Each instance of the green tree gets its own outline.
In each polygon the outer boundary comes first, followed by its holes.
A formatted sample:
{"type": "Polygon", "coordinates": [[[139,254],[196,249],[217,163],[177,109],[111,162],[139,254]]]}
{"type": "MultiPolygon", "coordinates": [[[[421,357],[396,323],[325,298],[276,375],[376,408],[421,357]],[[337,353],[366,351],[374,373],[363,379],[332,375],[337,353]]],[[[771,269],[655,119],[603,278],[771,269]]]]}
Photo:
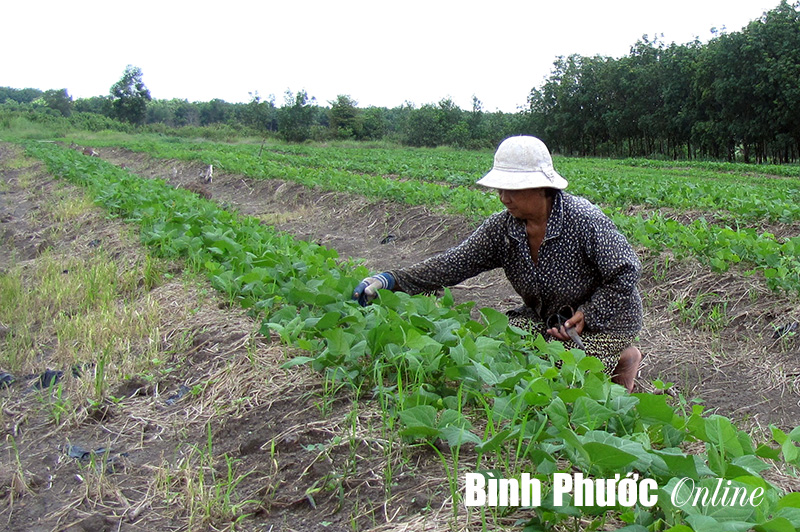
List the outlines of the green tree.
{"type": "Polygon", "coordinates": [[[217,123],[227,123],[232,113],[232,106],[223,100],[219,99],[213,99],[208,102],[203,102],[199,104],[200,125],[204,126],[217,123]]]}
{"type": "Polygon", "coordinates": [[[399,142],[405,142],[406,131],[412,114],[416,111],[414,103],[407,100],[401,105],[387,110],[384,114],[387,127],[387,136],[392,137],[399,142]]]}
{"type": "Polygon", "coordinates": [[[174,106],[174,125],[178,127],[187,126],[194,126],[199,125],[199,109],[197,105],[192,103],[185,99],[181,100],[177,99],[170,100],[174,106]]]}
{"type": "Polygon", "coordinates": [[[439,114],[436,106],[429,104],[424,104],[419,109],[415,109],[410,112],[405,123],[404,140],[406,144],[418,147],[434,147],[440,144],[444,143],[444,132],[439,121],[439,114]]]}
{"type": "Polygon", "coordinates": [[[327,102],[331,105],[329,112],[329,125],[331,133],[335,138],[344,139],[361,137],[362,124],[360,111],[357,107],[357,102],[348,95],[338,95],[336,100],[327,102]]]}
{"type": "Polygon", "coordinates": [[[388,127],[387,110],[383,108],[371,106],[364,110],[362,114],[362,125],[359,137],[359,140],[378,140],[383,138],[388,132],[388,127]]]}
{"type": "Polygon", "coordinates": [[[662,61],[663,81],[661,85],[662,105],[660,110],[661,120],[665,125],[662,135],[666,137],[667,149],[673,159],[684,157],[694,158],[694,144],[692,138],[692,126],[698,119],[697,98],[693,81],[696,77],[698,55],[701,49],[699,40],[683,45],[671,44],[664,52],[662,61]]]}
{"type": "Polygon", "coordinates": [[[257,91],[250,93],[251,100],[246,105],[242,113],[242,118],[245,124],[257,130],[265,135],[269,132],[277,131],[278,127],[278,115],[274,95],[270,95],[267,99],[262,99],[257,91]]]}
{"type": "Polygon", "coordinates": [[[800,86],[798,82],[800,73],[800,2],[790,6],[786,0],[782,1],[776,8],[768,12],[759,20],[750,23],[745,30],[748,36],[745,46],[754,60],[755,77],[757,81],[752,102],[754,118],[749,129],[752,147],[743,146],[745,160],[751,150],[759,163],[769,157],[778,162],[790,162],[800,151],[800,86]]]}
{"type": "Polygon", "coordinates": [[[483,122],[484,117],[483,104],[477,96],[473,94],[472,101],[472,111],[469,113],[465,113],[467,130],[469,135],[468,148],[494,147],[493,143],[487,142],[486,133],[483,122]]]}
{"type": "Polygon", "coordinates": [[[17,103],[30,103],[39,98],[43,95],[42,90],[30,88],[22,89],[16,89],[9,87],[0,87],[0,104],[4,104],[10,100],[17,103]]]}
{"type": "Polygon", "coordinates": [[[532,91],[530,98],[532,112],[541,116],[540,122],[544,128],[539,134],[551,150],[562,152],[571,152],[579,150],[583,127],[583,117],[581,112],[579,99],[577,95],[580,88],[582,57],[576,54],[566,57],[560,56],[554,61],[552,73],[540,90],[532,91]]]}
{"type": "Polygon", "coordinates": [[[285,104],[280,110],[278,117],[278,133],[281,138],[290,142],[303,142],[311,138],[311,128],[314,123],[315,111],[315,98],[309,98],[306,90],[301,90],[294,94],[288,89],[285,94],[285,104]]]}
{"type": "Polygon", "coordinates": [[[147,123],[162,123],[172,127],[195,126],[199,124],[199,118],[200,112],[198,104],[175,98],[168,100],[152,100],[147,105],[146,111],[147,123]]]}
{"type": "Polygon", "coordinates": [[[645,35],[631,47],[630,54],[618,59],[574,55],[556,59],[552,73],[542,86],[531,90],[528,111],[524,116],[528,131],[541,137],[553,150],[569,153],[633,156],[709,157],[729,160],[790,162],[800,156],[800,35],[800,2],[782,0],[778,6],[750,23],[739,32],[711,31],[715,35],[705,46],[697,40],[683,45],[664,45],[658,38],[650,39],[645,35]]]}
{"type": "Polygon", "coordinates": [[[48,90],[44,92],[43,96],[46,106],[59,112],[66,117],[70,116],[72,111],[73,101],[66,88],[58,90],[48,90]]]}
{"type": "Polygon", "coordinates": [[[80,98],[74,101],[73,108],[74,112],[100,114],[109,117],[111,116],[111,101],[109,96],[94,96],[89,98],[80,98]]]}
{"type": "Polygon", "coordinates": [[[411,110],[404,125],[405,129],[404,133],[405,143],[414,146],[434,147],[440,145],[467,142],[469,136],[466,124],[460,125],[464,112],[449,98],[444,98],[437,104],[426,104],[415,110],[411,110]]]}
{"type": "Polygon", "coordinates": [[[119,81],[112,85],[110,92],[113,117],[133,124],[143,124],[146,118],[147,105],[152,99],[149,91],[142,80],[143,75],[140,68],[128,65],[119,81]]]}
{"type": "Polygon", "coordinates": [[[152,101],[147,105],[146,120],[147,124],[160,123],[170,126],[174,126],[174,110],[172,102],[169,100],[163,100],[157,99],[152,101]]]}

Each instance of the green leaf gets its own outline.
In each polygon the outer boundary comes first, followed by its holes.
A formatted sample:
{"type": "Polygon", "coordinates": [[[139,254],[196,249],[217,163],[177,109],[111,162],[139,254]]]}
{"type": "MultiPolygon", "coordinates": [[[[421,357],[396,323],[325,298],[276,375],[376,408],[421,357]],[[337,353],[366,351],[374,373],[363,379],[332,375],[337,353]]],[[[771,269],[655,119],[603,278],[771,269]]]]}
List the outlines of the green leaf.
{"type": "Polygon", "coordinates": [[[496,452],[506,440],[511,432],[511,429],[504,429],[496,434],[491,438],[478,444],[475,448],[477,452],[484,453],[496,452]]]}
{"type": "Polygon", "coordinates": [[[594,400],[587,397],[578,397],[573,406],[572,414],[570,418],[571,423],[575,426],[585,427],[590,430],[594,430],[602,425],[615,414],[612,411],[594,400]]]}
{"type": "Polygon", "coordinates": [[[427,405],[421,405],[400,411],[399,415],[402,422],[407,426],[418,426],[435,427],[437,426],[436,417],[436,410],[433,406],[427,405]]]}
{"type": "Polygon", "coordinates": [[[326,345],[331,354],[338,355],[345,355],[349,354],[351,346],[355,337],[353,334],[345,332],[342,328],[336,328],[334,329],[329,329],[321,333],[323,337],[327,340],[326,345]]]}
{"type": "Polygon", "coordinates": [[[799,465],[797,463],[800,456],[800,448],[795,445],[793,441],[787,438],[784,442],[782,446],[782,450],[783,456],[785,461],[799,465]]]}
{"type": "Polygon", "coordinates": [[[585,372],[587,371],[595,373],[600,373],[604,371],[604,364],[597,358],[593,356],[586,356],[579,361],[577,365],[578,369],[585,372]]]}
{"type": "Polygon", "coordinates": [[[433,339],[440,343],[450,346],[457,345],[462,339],[455,333],[461,328],[461,323],[459,320],[452,318],[444,318],[435,321],[436,332],[433,337],[433,339]]]}
{"type": "Polygon", "coordinates": [[[441,299],[442,305],[445,307],[452,307],[454,303],[454,299],[451,292],[449,288],[445,288],[444,292],[441,299]]]}
{"type": "Polygon", "coordinates": [[[401,435],[406,436],[419,437],[426,438],[440,435],[437,427],[436,414],[436,410],[433,406],[427,405],[419,405],[399,412],[400,421],[407,427],[401,431],[401,435]]]}
{"type": "MultiPolygon", "coordinates": [[[[745,455],[731,460],[731,464],[744,470],[747,474],[755,476],[760,476],[760,472],[770,468],[771,467],[753,455],[745,455]]],[[[735,476],[729,471],[727,476],[735,476]]],[[[738,477],[743,475],[734,475],[738,477]]]]}
{"type": "Polygon", "coordinates": [[[776,510],[779,510],[783,508],[796,508],[800,509],[800,492],[792,492],[783,496],[778,502],[776,506],[776,510]]]}
{"type": "Polygon", "coordinates": [[[666,424],[661,427],[661,435],[663,439],[663,445],[667,447],[678,447],[686,438],[686,433],[677,429],[671,425],[666,424]]]}
{"type": "Polygon", "coordinates": [[[436,405],[443,398],[438,394],[431,391],[427,388],[433,388],[429,385],[423,384],[415,390],[412,394],[407,397],[405,404],[410,406],[423,405],[425,404],[430,405],[436,405]]]}
{"type": "Polygon", "coordinates": [[[466,443],[481,444],[482,440],[476,435],[465,428],[451,425],[440,429],[440,434],[448,443],[449,447],[456,447],[466,443]]]}
{"type": "Polygon", "coordinates": [[[293,358],[282,365],[281,368],[288,369],[300,365],[306,364],[315,360],[314,358],[306,356],[299,356],[293,358]]]}
{"type": "Polygon", "coordinates": [[[774,460],[780,459],[780,455],[781,451],[779,447],[777,449],[765,444],[761,444],[755,451],[755,455],[764,458],[774,460]]]}
{"type": "Polygon", "coordinates": [[[627,394],[614,397],[605,405],[612,410],[615,415],[623,415],[627,413],[638,405],[640,401],[637,397],[636,397],[627,394]]]}
{"type": "Polygon", "coordinates": [[[470,428],[473,426],[466,417],[460,412],[456,410],[447,408],[441,412],[438,423],[438,427],[442,428],[450,425],[454,426],[470,428]]]}
{"type": "Polygon", "coordinates": [[[509,319],[507,315],[492,308],[489,307],[480,309],[479,313],[483,316],[487,329],[487,335],[492,336],[497,336],[504,332],[508,326],[509,319]]]}
{"type": "Polygon", "coordinates": [[[513,390],[515,385],[520,382],[522,378],[530,374],[529,370],[525,369],[520,369],[515,371],[514,371],[500,375],[497,383],[497,387],[506,390],[513,390]]]}
{"type": "Polygon", "coordinates": [[[406,344],[409,348],[417,350],[431,356],[437,355],[441,351],[443,346],[438,342],[426,335],[412,329],[407,336],[406,344]]]}
{"type": "Polygon", "coordinates": [[[417,328],[428,332],[432,332],[436,330],[436,326],[432,321],[425,317],[421,316],[417,314],[413,314],[408,317],[410,322],[413,326],[417,328]]]}
{"type": "Polygon", "coordinates": [[[492,407],[492,415],[498,420],[513,420],[517,418],[519,411],[518,401],[513,398],[506,396],[500,396],[495,398],[492,407]]]}
{"type": "Polygon", "coordinates": [[[582,445],[589,456],[590,463],[604,471],[617,471],[637,460],[635,455],[622,451],[615,447],[602,443],[589,441],[582,445]]]}
{"type": "Polygon", "coordinates": [[[800,529],[800,508],[792,507],[784,507],[777,510],[774,516],[776,518],[780,517],[789,520],[796,529],[800,529]]]}
{"type": "Polygon", "coordinates": [[[481,357],[481,361],[492,360],[500,354],[500,348],[503,344],[500,340],[486,336],[478,336],[475,340],[475,345],[476,351],[473,357],[481,357]]]}
{"type": "Polygon", "coordinates": [[[738,457],[743,455],[743,450],[738,438],[737,430],[733,426],[731,422],[728,418],[718,415],[712,415],[707,418],[705,428],[707,436],[707,441],[716,445],[720,451],[724,451],[726,456],[738,457]]]}
{"type": "Polygon", "coordinates": [[[671,423],[675,414],[673,408],[666,403],[666,394],[659,395],[639,393],[631,394],[640,400],[636,408],[638,412],[644,421],[653,422],[671,423]]]}
{"type": "Polygon", "coordinates": [[[770,424],[770,428],[773,438],[779,445],[783,445],[787,441],[788,437],[785,432],[778,428],[770,424]]]}
{"type": "Polygon", "coordinates": [[[581,388],[567,388],[559,391],[558,396],[564,403],[569,404],[574,403],[577,399],[581,397],[585,397],[587,394],[585,390],[581,388]]]}
{"type": "MultiPolygon", "coordinates": [[[[720,478],[704,479],[699,482],[687,481],[683,479],[674,478],[660,492],[659,499],[661,503],[668,507],[672,507],[672,499],[679,503],[679,508],[691,516],[704,516],[714,520],[698,519],[696,523],[705,530],[716,522],[726,530],[738,530],[743,523],[752,525],[756,512],[757,506],[749,504],[750,493],[757,488],[757,479],[747,479],[747,482],[729,481],[720,478]],[[739,497],[735,502],[731,500],[735,490],[744,488],[746,492],[744,504],[739,504],[739,497]],[[661,498],[661,494],[667,494],[666,500],[661,498]],[[727,490],[727,498],[723,499],[727,490]],[[738,523],[733,526],[729,523],[738,523]]],[[[687,517],[688,522],[695,528],[695,522],[687,517]]]]}
{"type": "Polygon", "coordinates": [[[569,427],[569,415],[565,403],[560,397],[556,397],[544,410],[552,422],[555,427],[569,427]]]}
{"type": "Polygon", "coordinates": [[[746,532],[752,528],[753,523],[738,521],[720,521],[708,515],[689,515],[686,520],[691,526],[694,532],[746,532]]]}
{"type": "Polygon", "coordinates": [[[463,341],[457,345],[450,348],[449,353],[450,358],[454,361],[457,365],[462,366],[466,365],[470,363],[470,359],[468,349],[464,346],[463,341]]]}
{"type": "Polygon", "coordinates": [[[320,318],[314,326],[317,330],[322,331],[335,327],[338,323],[341,316],[339,312],[334,311],[330,311],[320,318]]]}
{"type": "Polygon", "coordinates": [[[314,296],[312,300],[314,305],[318,307],[325,307],[329,305],[335,304],[339,302],[339,298],[333,296],[329,294],[319,293],[314,296]]]}
{"type": "Polygon", "coordinates": [[[583,512],[579,509],[572,505],[572,496],[568,494],[564,498],[565,504],[558,506],[554,504],[554,493],[551,489],[542,499],[540,508],[553,512],[559,515],[564,515],[579,518],[583,517],[583,512]]]}
{"type": "Polygon", "coordinates": [[[636,459],[631,466],[640,471],[648,470],[655,463],[662,469],[666,469],[666,464],[659,456],[649,453],[640,442],[629,439],[622,438],[603,431],[595,430],[578,437],[584,446],[590,442],[594,442],[601,443],[636,457],[636,459]]]}
{"type": "Polygon", "coordinates": [[[540,449],[534,448],[529,452],[529,456],[533,464],[535,464],[535,469],[537,473],[545,475],[551,475],[557,471],[558,467],[552,455],[540,449]]]}
{"type": "Polygon", "coordinates": [[[672,475],[682,478],[690,478],[694,480],[699,480],[699,475],[695,463],[694,457],[686,454],[677,449],[667,449],[663,450],[653,450],[652,452],[663,459],[672,475]]]}
{"type": "Polygon", "coordinates": [[[528,405],[535,406],[541,406],[549,403],[552,397],[552,390],[550,386],[550,381],[544,378],[537,378],[530,382],[523,396],[524,400],[528,405]]]}
{"type": "Polygon", "coordinates": [[[693,405],[693,412],[690,416],[687,422],[686,427],[690,435],[691,436],[702,441],[708,441],[708,436],[706,432],[706,420],[702,416],[698,410],[703,409],[698,405],[693,405]]]}
{"type": "Polygon", "coordinates": [[[480,381],[491,386],[492,386],[498,383],[498,374],[488,368],[482,364],[478,362],[473,362],[472,366],[476,371],[479,377],[480,381]]]}
{"type": "Polygon", "coordinates": [[[381,306],[387,308],[396,310],[400,307],[401,303],[400,297],[397,293],[387,290],[379,290],[378,293],[379,297],[377,300],[381,306]]]}
{"type": "Polygon", "coordinates": [[[754,526],[753,529],[756,532],[796,532],[796,528],[794,526],[788,519],[782,517],[778,517],[767,522],[754,526]]]}

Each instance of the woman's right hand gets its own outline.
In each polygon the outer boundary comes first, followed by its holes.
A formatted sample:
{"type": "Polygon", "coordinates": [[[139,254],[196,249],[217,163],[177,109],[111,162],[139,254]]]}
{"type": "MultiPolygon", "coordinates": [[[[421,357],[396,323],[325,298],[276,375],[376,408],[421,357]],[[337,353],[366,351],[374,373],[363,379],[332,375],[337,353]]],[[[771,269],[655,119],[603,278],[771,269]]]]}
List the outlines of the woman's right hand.
{"type": "Polygon", "coordinates": [[[367,277],[358,284],[352,295],[352,299],[357,301],[361,306],[365,306],[377,297],[378,290],[383,289],[393,290],[395,283],[394,277],[390,272],[385,272],[374,276],[367,277]]]}
{"type": "Polygon", "coordinates": [[[582,333],[585,326],[585,320],[583,311],[578,310],[567,320],[559,327],[552,327],[546,331],[548,334],[560,340],[564,341],[571,340],[568,329],[574,329],[579,336],[582,333]]]}

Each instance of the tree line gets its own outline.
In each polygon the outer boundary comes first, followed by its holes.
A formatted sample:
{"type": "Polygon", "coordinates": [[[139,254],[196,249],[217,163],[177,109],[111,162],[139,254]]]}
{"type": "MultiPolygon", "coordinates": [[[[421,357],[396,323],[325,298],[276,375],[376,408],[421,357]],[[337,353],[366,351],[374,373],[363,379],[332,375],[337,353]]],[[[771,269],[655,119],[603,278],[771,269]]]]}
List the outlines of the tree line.
{"type": "Polygon", "coordinates": [[[632,46],[629,54],[619,58],[573,55],[557,58],[548,79],[529,93],[527,107],[514,113],[484,111],[482,102],[474,95],[471,109],[461,109],[449,98],[419,106],[407,102],[395,108],[362,107],[348,94],[321,105],[304,90],[286,91],[279,106],[274,95],[263,98],[256,91],[247,103],[231,103],[216,99],[206,102],[151,99],[140,69],[130,65],[106,96],[73,100],[66,89],[46,91],[0,87],[0,111],[16,111],[31,115],[66,117],[88,129],[131,127],[165,133],[189,129],[193,135],[211,135],[216,132],[273,136],[292,142],[338,139],[364,141],[387,140],[420,147],[447,145],[469,149],[492,148],[509,135],[530,134],[542,138],[554,152],[571,155],[741,160],[745,162],[795,162],[800,155],[800,2],[783,1],[738,32],[716,31],[708,43],[668,44],[645,36],[632,46]]]}
{"type": "Polygon", "coordinates": [[[589,155],[706,158],[763,162],[797,162],[800,151],[800,3],[790,4],[784,0],[779,5],[738,32],[718,32],[705,46],[697,41],[681,45],[664,43],[645,37],[633,46],[629,55],[620,58],[572,56],[558,58],[550,76],[540,88],[533,89],[529,98],[531,124],[557,152],[589,155]]]}
{"type": "Polygon", "coordinates": [[[410,101],[394,108],[380,107],[358,108],[358,102],[349,95],[342,95],[322,106],[304,90],[294,92],[287,89],[280,106],[273,94],[265,98],[253,92],[248,103],[230,103],[220,99],[203,102],[191,102],[179,99],[164,100],[152,99],[141,82],[142,74],[138,68],[129,66],[122,78],[110,95],[73,100],[66,89],[55,90],[19,89],[0,87],[0,110],[26,112],[30,115],[65,117],[90,129],[101,128],[124,129],[134,126],[147,131],[176,133],[180,129],[190,129],[196,135],[213,135],[214,131],[230,132],[234,134],[272,136],[291,142],[338,140],[372,141],[385,140],[420,147],[451,146],[470,149],[493,148],[504,138],[524,130],[526,113],[485,112],[478,97],[474,97],[472,110],[461,110],[450,98],[417,107],[410,101]],[[138,82],[141,90],[134,90],[138,82]]]}

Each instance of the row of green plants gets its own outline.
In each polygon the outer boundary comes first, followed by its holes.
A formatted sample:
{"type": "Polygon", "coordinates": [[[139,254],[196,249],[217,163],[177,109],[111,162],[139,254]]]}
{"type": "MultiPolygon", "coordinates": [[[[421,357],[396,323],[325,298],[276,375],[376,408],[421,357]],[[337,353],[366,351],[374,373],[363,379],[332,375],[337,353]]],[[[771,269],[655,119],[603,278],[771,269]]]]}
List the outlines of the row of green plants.
{"type": "MultiPolygon", "coordinates": [[[[726,417],[706,414],[702,406],[683,401],[671,406],[664,395],[630,394],[608,380],[599,361],[509,326],[506,316],[491,309],[482,309],[479,322],[470,318],[473,304],[455,305],[448,292],[442,299],[382,291],[379,302],[364,309],[348,298],[353,286],[368,273],[364,267],[340,259],[335,251],[279,233],[252,218],[237,216],[185,190],[173,189],[161,181],[143,179],[105,162],[50,143],[26,143],[27,153],[44,161],[52,173],[85,186],[96,202],[126,221],[139,224],[142,241],[164,257],[184,257],[190,266],[207,274],[212,284],[233,301],[263,316],[263,333],[276,332],[283,341],[306,352],[287,362],[288,366],[306,364],[323,373],[328,381],[348,384],[379,399],[389,419],[398,420],[402,437],[432,445],[437,438],[449,444],[451,453],[440,453],[458,513],[458,455],[465,444],[477,451],[479,472],[509,477],[528,472],[540,479],[545,487],[543,502],[523,524],[531,531],[590,521],[590,528],[602,527],[611,514],[626,523],[630,532],[645,530],[793,530],[800,525],[800,494],[784,494],[761,475],[774,459],[784,472],[800,466],[800,428],[787,433],[773,426],[773,443],[758,445],[726,417]],[[559,506],[553,498],[551,475],[576,470],[604,479],[634,472],[657,483],[657,502],[653,507],[639,505],[577,506],[571,498],[559,506]],[[749,493],[763,489],[763,500],[757,505],[696,504],[683,497],[677,505],[672,493],[686,487],[685,478],[709,487],[719,478],[749,493]],[[684,445],[699,441],[701,451],[687,455],[684,445]]],[[[513,508],[498,508],[494,517],[513,515],[513,508]]]]}
{"type": "MultiPolygon", "coordinates": [[[[263,156],[277,159],[281,156],[295,165],[325,167],[333,166],[350,171],[380,174],[395,174],[422,179],[448,181],[460,184],[472,184],[492,163],[492,150],[472,151],[465,150],[414,148],[400,150],[391,148],[377,149],[373,146],[351,144],[342,149],[327,145],[323,151],[319,146],[307,144],[277,144],[273,143],[264,149],[263,156]]],[[[702,180],[722,181],[726,183],[753,184],[775,184],[775,177],[800,177],[800,165],[766,165],[703,161],[669,161],[631,158],[625,159],[607,159],[554,156],[555,166],[569,174],[574,166],[579,168],[582,161],[590,161],[592,168],[598,171],[598,178],[605,179],[605,174],[617,170],[639,175],[644,171],[649,175],[685,176],[687,171],[691,171],[691,177],[702,180]],[[649,173],[646,169],[659,169],[659,174],[649,173]]],[[[798,190],[795,182],[791,190],[798,190]]],[[[246,146],[241,146],[245,151],[249,151],[246,146]]]]}
{"type": "MultiPolygon", "coordinates": [[[[303,152],[289,162],[263,155],[274,151],[256,146],[237,146],[203,143],[187,143],[178,139],[140,141],[113,139],[108,144],[119,145],[158,157],[201,161],[231,172],[257,178],[290,180],[311,187],[363,195],[367,197],[394,200],[417,205],[442,206],[450,212],[468,216],[478,221],[502,209],[502,205],[493,193],[469,187],[402,179],[407,174],[396,176],[343,170],[333,163],[323,166],[320,153],[336,153],[344,150],[318,148],[303,152]],[[294,163],[305,158],[315,158],[319,163],[310,165],[294,163]]],[[[783,240],[751,228],[732,227],[709,223],[702,217],[685,225],[658,211],[629,215],[620,207],[609,206],[604,209],[623,233],[633,242],[658,252],[669,248],[677,258],[695,256],[715,270],[724,271],[741,262],[753,271],[761,271],[769,288],[793,292],[800,291],[800,236],[783,240]]],[[[681,194],[673,191],[675,197],[682,197],[683,208],[699,208],[712,201],[706,199],[705,184],[716,187],[714,198],[728,197],[727,204],[737,204],[757,212],[756,202],[776,212],[788,213],[800,209],[800,202],[792,203],[785,192],[779,192],[780,200],[767,201],[783,185],[787,187],[798,186],[795,180],[772,180],[775,186],[737,193],[745,185],[719,184],[711,180],[695,179],[689,176],[681,194]]],[[[601,194],[599,202],[614,205],[614,197],[636,197],[636,187],[645,187],[656,179],[635,180],[632,174],[616,181],[622,184],[611,190],[613,179],[578,178],[578,165],[583,165],[584,173],[603,174],[587,168],[596,162],[573,162],[574,168],[565,165],[573,192],[591,191],[601,194]],[[630,186],[631,192],[626,193],[624,186],[630,186]]],[[[396,153],[410,153],[407,165],[410,169],[422,159],[436,155],[426,167],[439,165],[448,169],[448,161],[459,160],[459,152],[447,152],[439,159],[440,150],[397,150],[396,153]]],[[[626,167],[608,162],[600,162],[598,168],[611,167],[610,176],[626,167]]],[[[657,199],[639,198],[643,205],[662,206],[657,199]]],[[[662,168],[649,170],[654,174],[664,173],[662,168]]],[[[471,183],[479,175],[472,170],[471,183]]],[[[490,161],[485,161],[484,169],[490,167],[490,161]]]]}
{"type": "MultiPolygon", "coordinates": [[[[635,159],[621,161],[556,157],[556,166],[571,183],[570,190],[597,203],[622,208],[634,205],[643,205],[654,208],[696,209],[724,213],[730,219],[749,221],[762,219],[787,223],[800,219],[800,181],[763,175],[763,166],[727,163],[693,163],[689,166],[663,163],[654,165],[635,159]]],[[[333,168],[351,173],[402,177],[471,187],[492,165],[492,155],[488,152],[468,152],[449,150],[411,150],[351,148],[346,149],[299,147],[289,151],[282,147],[257,151],[251,146],[230,146],[223,149],[296,168],[303,167],[325,170],[333,168]]],[[[800,177],[800,166],[775,166],[768,169],[786,177],[800,177]]]]}
{"type": "MultiPolygon", "coordinates": [[[[800,181],[793,179],[777,179],[772,175],[764,175],[764,166],[727,163],[669,163],[633,159],[622,161],[614,160],[556,157],[555,166],[570,182],[570,190],[597,203],[622,208],[633,205],[642,205],[655,208],[695,209],[727,213],[729,217],[747,221],[760,220],[790,222],[800,219],[800,181]]],[[[224,145],[188,142],[148,143],[128,147],[167,157],[182,158],[188,150],[200,155],[207,164],[233,156],[292,168],[325,171],[333,169],[350,173],[378,176],[392,176],[471,187],[492,165],[492,153],[449,150],[411,149],[345,148],[281,145],[265,147],[250,145],[224,145]]],[[[783,177],[800,177],[800,166],[770,166],[768,172],[780,172],[783,177]]]]}

